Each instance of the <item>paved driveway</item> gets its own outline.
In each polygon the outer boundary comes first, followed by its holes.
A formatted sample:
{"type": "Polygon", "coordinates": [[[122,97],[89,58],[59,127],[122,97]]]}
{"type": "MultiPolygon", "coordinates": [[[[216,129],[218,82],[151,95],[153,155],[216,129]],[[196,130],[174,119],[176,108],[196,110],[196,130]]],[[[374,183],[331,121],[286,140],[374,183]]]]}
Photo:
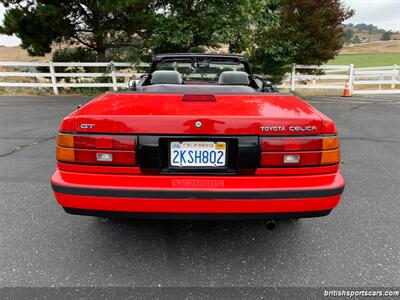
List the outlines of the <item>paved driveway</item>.
{"type": "Polygon", "coordinates": [[[86,97],[0,97],[0,286],[400,286],[400,98],[386,96],[379,98],[314,98],[308,100],[336,121],[342,138],[343,161],[342,168],[347,184],[343,199],[337,209],[328,217],[302,220],[297,223],[284,222],[274,231],[267,231],[261,222],[177,222],[155,221],[111,221],[104,224],[95,218],[67,215],[55,202],[49,184],[50,177],[55,168],[54,157],[55,138],[60,120],[78,105],[90,99],[86,97]]]}

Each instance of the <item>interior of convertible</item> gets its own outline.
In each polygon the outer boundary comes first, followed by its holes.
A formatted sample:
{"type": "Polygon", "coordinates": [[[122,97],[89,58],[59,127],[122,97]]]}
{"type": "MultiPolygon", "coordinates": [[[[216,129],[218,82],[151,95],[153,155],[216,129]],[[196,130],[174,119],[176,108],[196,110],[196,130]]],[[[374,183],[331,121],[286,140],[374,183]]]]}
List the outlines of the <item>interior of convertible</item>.
{"type": "Polygon", "coordinates": [[[160,85],[164,87],[168,85],[179,85],[183,86],[187,85],[194,86],[192,85],[223,86],[238,86],[247,87],[257,91],[261,88],[262,82],[250,75],[243,62],[231,59],[209,58],[172,58],[164,59],[158,62],[152,72],[145,79],[140,85],[148,90],[152,86],[157,89],[155,86],[160,85]]]}

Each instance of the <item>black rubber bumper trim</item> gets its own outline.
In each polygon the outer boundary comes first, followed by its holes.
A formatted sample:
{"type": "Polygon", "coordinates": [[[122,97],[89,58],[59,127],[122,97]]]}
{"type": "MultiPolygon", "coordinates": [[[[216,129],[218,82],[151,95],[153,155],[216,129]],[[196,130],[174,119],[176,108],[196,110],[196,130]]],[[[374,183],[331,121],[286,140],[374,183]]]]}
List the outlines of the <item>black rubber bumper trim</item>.
{"type": "Polygon", "coordinates": [[[341,194],[344,190],[344,186],[338,188],[330,189],[306,190],[263,191],[195,191],[163,190],[135,190],[113,189],[79,187],[77,187],[52,184],[53,191],[59,193],[64,194],[84,196],[111,197],[114,198],[141,198],[164,199],[219,199],[232,199],[236,200],[245,199],[257,199],[261,200],[276,199],[316,198],[334,196],[341,194]]]}
{"type": "Polygon", "coordinates": [[[322,217],[328,215],[332,210],[317,211],[284,213],[147,213],[125,212],[106,211],[98,210],[91,210],[79,209],[63,207],[66,212],[70,214],[79,215],[126,219],[142,219],[165,220],[251,220],[286,219],[303,218],[322,217]]]}

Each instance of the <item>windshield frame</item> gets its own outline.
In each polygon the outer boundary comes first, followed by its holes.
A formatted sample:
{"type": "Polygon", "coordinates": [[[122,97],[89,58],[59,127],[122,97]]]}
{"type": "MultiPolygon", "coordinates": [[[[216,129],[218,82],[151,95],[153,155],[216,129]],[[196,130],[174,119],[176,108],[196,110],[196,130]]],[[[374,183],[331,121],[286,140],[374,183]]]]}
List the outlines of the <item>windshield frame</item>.
{"type": "Polygon", "coordinates": [[[204,60],[225,60],[228,62],[242,63],[244,67],[244,71],[249,74],[250,77],[253,77],[252,71],[247,59],[243,56],[238,55],[216,54],[210,54],[204,53],[192,54],[188,53],[186,54],[162,54],[154,56],[149,70],[149,74],[153,73],[157,68],[157,64],[164,60],[174,60],[172,59],[181,60],[192,60],[192,62],[199,60],[199,61],[204,60]]]}
{"type": "Polygon", "coordinates": [[[183,58],[179,57],[180,58],[166,58],[158,62],[155,66],[155,71],[164,70],[171,70],[178,71],[181,75],[185,82],[193,82],[214,83],[218,82],[218,79],[222,72],[227,71],[243,71],[247,73],[245,69],[245,64],[242,62],[237,60],[233,60],[229,58],[221,58],[217,57],[207,58],[209,57],[193,58],[187,57],[183,58]]]}

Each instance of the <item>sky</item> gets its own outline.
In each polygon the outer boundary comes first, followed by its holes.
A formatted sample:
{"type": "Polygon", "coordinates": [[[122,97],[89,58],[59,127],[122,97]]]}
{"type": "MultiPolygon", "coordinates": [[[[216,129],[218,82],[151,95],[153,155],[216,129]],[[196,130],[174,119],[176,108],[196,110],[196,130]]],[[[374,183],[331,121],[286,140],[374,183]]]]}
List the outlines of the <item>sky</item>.
{"type": "MultiPolygon", "coordinates": [[[[400,0],[341,0],[347,5],[355,10],[355,15],[344,23],[362,23],[373,24],[386,30],[400,31],[400,0]]],[[[21,43],[17,37],[13,36],[0,35],[0,45],[15,46],[21,43]]],[[[0,3],[0,25],[2,23],[5,10],[4,6],[0,3]]]]}
{"type": "Polygon", "coordinates": [[[400,0],[344,0],[344,3],[351,7],[351,8],[355,10],[355,15],[350,19],[344,23],[351,23],[355,24],[362,23],[373,24],[377,26],[386,30],[400,31],[400,0]]]}

